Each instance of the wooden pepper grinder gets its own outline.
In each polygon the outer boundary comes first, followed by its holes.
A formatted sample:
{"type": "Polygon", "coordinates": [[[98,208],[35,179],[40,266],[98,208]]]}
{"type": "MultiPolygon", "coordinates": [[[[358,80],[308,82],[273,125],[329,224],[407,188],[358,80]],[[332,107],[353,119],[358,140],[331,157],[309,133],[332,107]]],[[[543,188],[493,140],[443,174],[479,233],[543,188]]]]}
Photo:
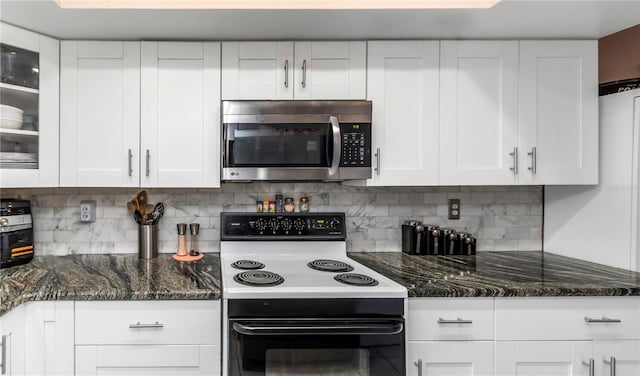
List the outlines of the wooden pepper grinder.
{"type": "Polygon", "coordinates": [[[186,238],[186,234],[187,224],[185,223],[179,223],[177,224],[178,236],[178,246],[177,253],[175,253],[179,256],[184,256],[188,255],[187,245],[186,238]]]}

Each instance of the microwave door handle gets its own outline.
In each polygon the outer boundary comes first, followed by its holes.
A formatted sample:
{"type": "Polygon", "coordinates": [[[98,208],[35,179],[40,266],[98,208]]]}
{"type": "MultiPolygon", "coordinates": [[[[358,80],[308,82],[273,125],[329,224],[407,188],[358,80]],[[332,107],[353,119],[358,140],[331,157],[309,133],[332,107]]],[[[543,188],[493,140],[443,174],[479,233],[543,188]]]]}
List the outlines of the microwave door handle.
{"type": "Polygon", "coordinates": [[[338,171],[340,163],[341,157],[341,137],[340,124],[336,116],[330,116],[329,119],[332,127],[333,139],[333,152],[330,169],[329,170],[329,176],[334,176],[338,171]]]}

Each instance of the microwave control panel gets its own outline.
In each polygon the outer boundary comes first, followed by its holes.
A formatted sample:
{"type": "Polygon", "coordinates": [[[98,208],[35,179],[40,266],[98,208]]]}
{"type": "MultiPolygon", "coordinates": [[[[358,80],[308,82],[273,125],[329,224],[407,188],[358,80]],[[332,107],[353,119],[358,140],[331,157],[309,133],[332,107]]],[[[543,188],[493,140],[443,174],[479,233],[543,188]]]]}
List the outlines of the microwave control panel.
{"type": "Polygon", "coordinates": [[[369,167],[371,164],[371,141],[370,124],[341,124],[342,143],[342,157],[340,162],[340,166],[345,167],[369,167]]]}

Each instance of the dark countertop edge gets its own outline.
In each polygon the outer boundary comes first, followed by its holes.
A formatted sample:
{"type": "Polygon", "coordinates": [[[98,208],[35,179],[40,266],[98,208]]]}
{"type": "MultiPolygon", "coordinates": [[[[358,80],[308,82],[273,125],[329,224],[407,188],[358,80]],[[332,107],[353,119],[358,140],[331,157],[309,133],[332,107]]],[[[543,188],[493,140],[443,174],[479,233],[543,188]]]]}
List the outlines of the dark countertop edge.
{"type": "Polygon", "coordinates": [[[173,300],[177,301],[184,300],[221,300],[221,291],[210,290],[209,291],[186,293],[174,293],[168,292],[152,293],[130,294],[122,296],[114,296],[107,294],[102,294],[98,296],[94,294],[74,294],[53,296],[41,297],[34,294],[24,294],[11,300],[8,304],[0,308],[0,317],[10,311],[23,304],[31,302],[56,301],[169,301],[173,300]]]}
{"type": "Polygon", "coordinates": [[[407,287],[409,296],[409,299],[450,298],[456,299],[457,298],[525,298],[529,297],[544,298],[579,297],[640,297],[640,288],[636,289],[627,289],[621,294],[620,289],[612,288],[608,288],[586,291],[564,291],[558,292],[557,290],[551,291],[509,291],[493,294],[479,293],[474,295],[462,294],[440,293],[436,292],[425,294],[417,294],[414,289],[407,287]]]}

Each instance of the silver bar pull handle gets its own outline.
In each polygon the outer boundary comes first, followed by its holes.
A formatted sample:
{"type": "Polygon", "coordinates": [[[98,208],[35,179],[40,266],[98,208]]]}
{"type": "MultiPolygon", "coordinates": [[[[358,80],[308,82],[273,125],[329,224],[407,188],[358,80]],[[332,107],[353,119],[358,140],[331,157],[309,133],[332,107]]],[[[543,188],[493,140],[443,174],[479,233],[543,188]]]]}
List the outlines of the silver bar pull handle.
{"type": "Polygon", "coordinates": [[[533,146],[531,152],[527,153],[527,155],[531,156],[531,166],[527,168],[529,171],[530,169],[531,173],[535,175],[537,171],[537,148],[533,146]]]}
{"type": "Polygon", "coordinates": [[[143,324],[139,321],[135,324],[129,324],[129,328],[134,329],[139,329],[158,328],[163,328],[164,325],[160,323],[157,320],[155,323],[151,324],[143,324]]]}
{"type": "Polygon", "coordinates": [[[132,175],[133,170],[132,169],[132,159],[133,155],[132,154],[132,150],[130,149],[128,149],[128,176],[131,177],[132,175]]]}
{"type": "Polygon", "coordinates": [[[380,175],[380,165],[381,153],[381,149],[377,147],[376,152],[374,155],[376,158],[376,165],[375,169],[376,175],[380,175]]]}
{"type": "Polygon", "coordinates": [[[331,115],[329,119],[332,127],[333,139],[333,152],[331,164],[329,171],[329,175],[331,176],[335,175],[338,171],[340,163],[341,157],[341,138],[342,138],[341,134],[340,125],[338,121],[337,117],[331,115]]]}
{"type": "Polygon", "coordinates": [[[306,59],[304,59],[302,65],[302,80],[301,84],[304,89],[306,86],[306,69],[307,71],[306,64],[306,59]]]}
{"type": "Polygon", "coordinates": [[[284,65],[285,79],[284,84],[285,88],[288,88],[288,59],[286,59],[284,65]]]}
{"type": "Polygon", "coordinates": [[[585,322],[588,323],[619,323],[623,322],[619,319],[614,319],[604,316],[600,319],[595,319],[588,317],[584,317],[585,322]]]}
{"type": "Polygon", "coordinates": [[[474,322],[471,320],[467,320],[460,318],[458,318],[454,320],[449,320],[441,318],[440,317],[437,321],[438,324],[471,324],[474,322]]]}
{"type": "Polygon", "coordinates": [[[2,375],[6,374],[6,362],[7,364],[6,355],[6,350],[7,344],[6,335],[2,335],[1,340],[1,345],[2,349],[1,350],[1,362],[0,367],[1,373],[2,375]]]}
{"type": "Polygon", "coordinates": [[[515,176],[516,175],[518,174],[518,147],[514,147],[513,152],[509,153],[510,157],[511,155],[513,159],[513,165],[514,166],[510,167],[511,172],[512,170],[515,176]]]}
{"type": "Polygon", "coordinates": [[[589,367],[589,376],[595,376],[595,362],[593,358],[590,358],[588,362],[586,361],[582,361],[582,364],[589,367]]]}
{"type": "Polygon", "coordinates": [[[608,365],[610,366],[610,376],[616,376],[616,358],[612,356],[609,360],[605,359],[603,359],[603,362],[608,365]]]}
{"type": "Polygon", "coordinates": [[[422,359],[418,359],[414,364],[418,369],[418,376],[422,376],[422,359]]]}
{"type": "Polygon", "coordinates": [[[146,177],[149,177],[150,173],[150,150],[148,149],[146,149],[146,177]]]}

